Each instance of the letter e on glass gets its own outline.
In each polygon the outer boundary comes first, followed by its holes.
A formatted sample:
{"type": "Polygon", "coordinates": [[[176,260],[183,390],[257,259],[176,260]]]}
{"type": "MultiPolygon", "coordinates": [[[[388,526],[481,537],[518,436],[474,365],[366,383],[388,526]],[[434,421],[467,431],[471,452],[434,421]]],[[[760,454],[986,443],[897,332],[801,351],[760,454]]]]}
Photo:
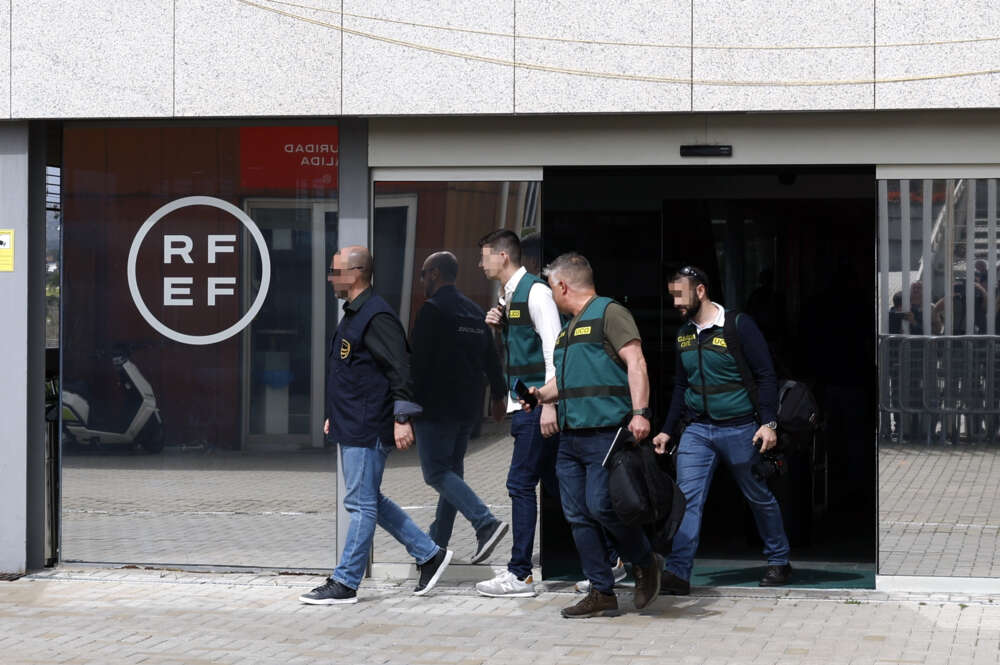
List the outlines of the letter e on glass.
{"type": "Polygon", "coordinates": [[[193,299],[189,298],[179,298],[176,296],[191,296],[191,290],[190,286],[193,284],[193,277],[164,277],[163,284],[163,302],[164,306],[193,306],[193,299]]]}

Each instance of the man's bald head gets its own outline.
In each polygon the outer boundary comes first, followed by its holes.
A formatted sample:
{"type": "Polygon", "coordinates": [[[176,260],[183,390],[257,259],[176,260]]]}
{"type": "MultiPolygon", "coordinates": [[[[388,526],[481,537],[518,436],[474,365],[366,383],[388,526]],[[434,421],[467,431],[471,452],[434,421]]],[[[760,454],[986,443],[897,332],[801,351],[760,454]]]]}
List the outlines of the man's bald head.
{"type": "Polygon", "coordinates": [[[426,272],[436,268],[440,274],[442,281],[449,283],[454,283],[457,278],[458,268],[458,261],[456,256],[451,252],[446,250],[433,253],[424,261],[423,270],[426,272]]]}
{"type": "Polygon", "coordinates": [[[358,245],[342,247],[339,252],[344,262],[345,269],[358,269],[359,275],[365,282],[370,284],[372,280],[373,264],[371,253],[367,248],[358,245]]]}
{"type": "Polygon", "coordinates": [[[424,261],[420,275],[420,280],[423,285],[425,298],[430,298],[442,287],[455,284],[458,271],[458,261],[454,254],[446,250],[433,253],[424,261]]]}

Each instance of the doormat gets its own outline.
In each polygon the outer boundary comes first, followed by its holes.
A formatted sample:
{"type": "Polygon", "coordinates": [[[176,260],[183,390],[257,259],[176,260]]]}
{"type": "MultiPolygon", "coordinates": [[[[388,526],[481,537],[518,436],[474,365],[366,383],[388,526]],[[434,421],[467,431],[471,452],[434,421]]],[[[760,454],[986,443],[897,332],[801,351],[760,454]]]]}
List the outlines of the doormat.
{"type": "Polygon", "coordinates": [[[15,581],[19,579],[25,575],[22,573],[0,573],[0,581],[5,581],[10,582],[15,581]]]}
{"type": "MultiPolygon", "coordinates": [[[[785,588],[842,589],[875,589],[875,572],[873,564],[846,562],[797,562],[792,560],[793,569],[789,583],[785,588]]],[[[719,560],[696,561],[690,582],[692,586],[723,587],[756,587],[766,571],[766,566],[738,560],[729,561],[719,560]]]]}

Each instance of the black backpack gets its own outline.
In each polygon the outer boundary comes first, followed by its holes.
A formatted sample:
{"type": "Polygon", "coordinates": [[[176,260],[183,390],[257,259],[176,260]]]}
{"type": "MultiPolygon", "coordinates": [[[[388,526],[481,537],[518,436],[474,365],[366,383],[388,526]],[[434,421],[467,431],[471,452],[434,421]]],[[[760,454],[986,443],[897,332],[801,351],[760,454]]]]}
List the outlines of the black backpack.
{"type": "Polygon", "coordinates": [[[625,525],[634,526],[657,524],[657,535],[666,540],[670,540],[679,526],[686,506],[685,497],[669,474],[660,465],[660,461],[649,442],[635,446],[627,447],[613,453],[608,465],[608,489],[613,509],[625,525]]]}
{"type": "MultiPolygon", "coordinates": [[[[778,379],[777,421],[779,433],[785,435],[786,439],[797,441],[809,438],[819,425],[819,411],[816,399],[807,385],[803,382],[789,379],[778,379]]],[[[759,413],[758,389],[751,369],[743,353],[737,329],[738,322],[742,314],[731,316],[726,314],[723,331],[727,348],[734,357],[739,367],[743,382],[749,394],[755,410],[759,413]]]]}

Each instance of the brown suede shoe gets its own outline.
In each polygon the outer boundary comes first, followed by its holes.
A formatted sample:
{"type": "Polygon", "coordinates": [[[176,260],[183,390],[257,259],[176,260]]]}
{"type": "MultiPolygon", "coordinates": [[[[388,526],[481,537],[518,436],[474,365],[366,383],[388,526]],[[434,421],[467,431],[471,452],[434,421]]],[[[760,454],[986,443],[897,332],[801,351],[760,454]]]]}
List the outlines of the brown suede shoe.
{"type": "Polygon", "coordinates": [[[652,561],[650,565],[646,567],[633,566],[633,575],[635,579],[635,588],[633,599],[635,607],[640,610],[646,607],[659,595],[663,562],[663,558],[654,551],[651,555],[652,561]]]}
{"type": "Polygon", "coordinates": [[[588,618],[598,616],[613,616],[618,614],[618,602],[615,594],[605,595],[592,588],[583,599],[574,605],[561,609],[561,615],[565,618],[588,618]]]}

